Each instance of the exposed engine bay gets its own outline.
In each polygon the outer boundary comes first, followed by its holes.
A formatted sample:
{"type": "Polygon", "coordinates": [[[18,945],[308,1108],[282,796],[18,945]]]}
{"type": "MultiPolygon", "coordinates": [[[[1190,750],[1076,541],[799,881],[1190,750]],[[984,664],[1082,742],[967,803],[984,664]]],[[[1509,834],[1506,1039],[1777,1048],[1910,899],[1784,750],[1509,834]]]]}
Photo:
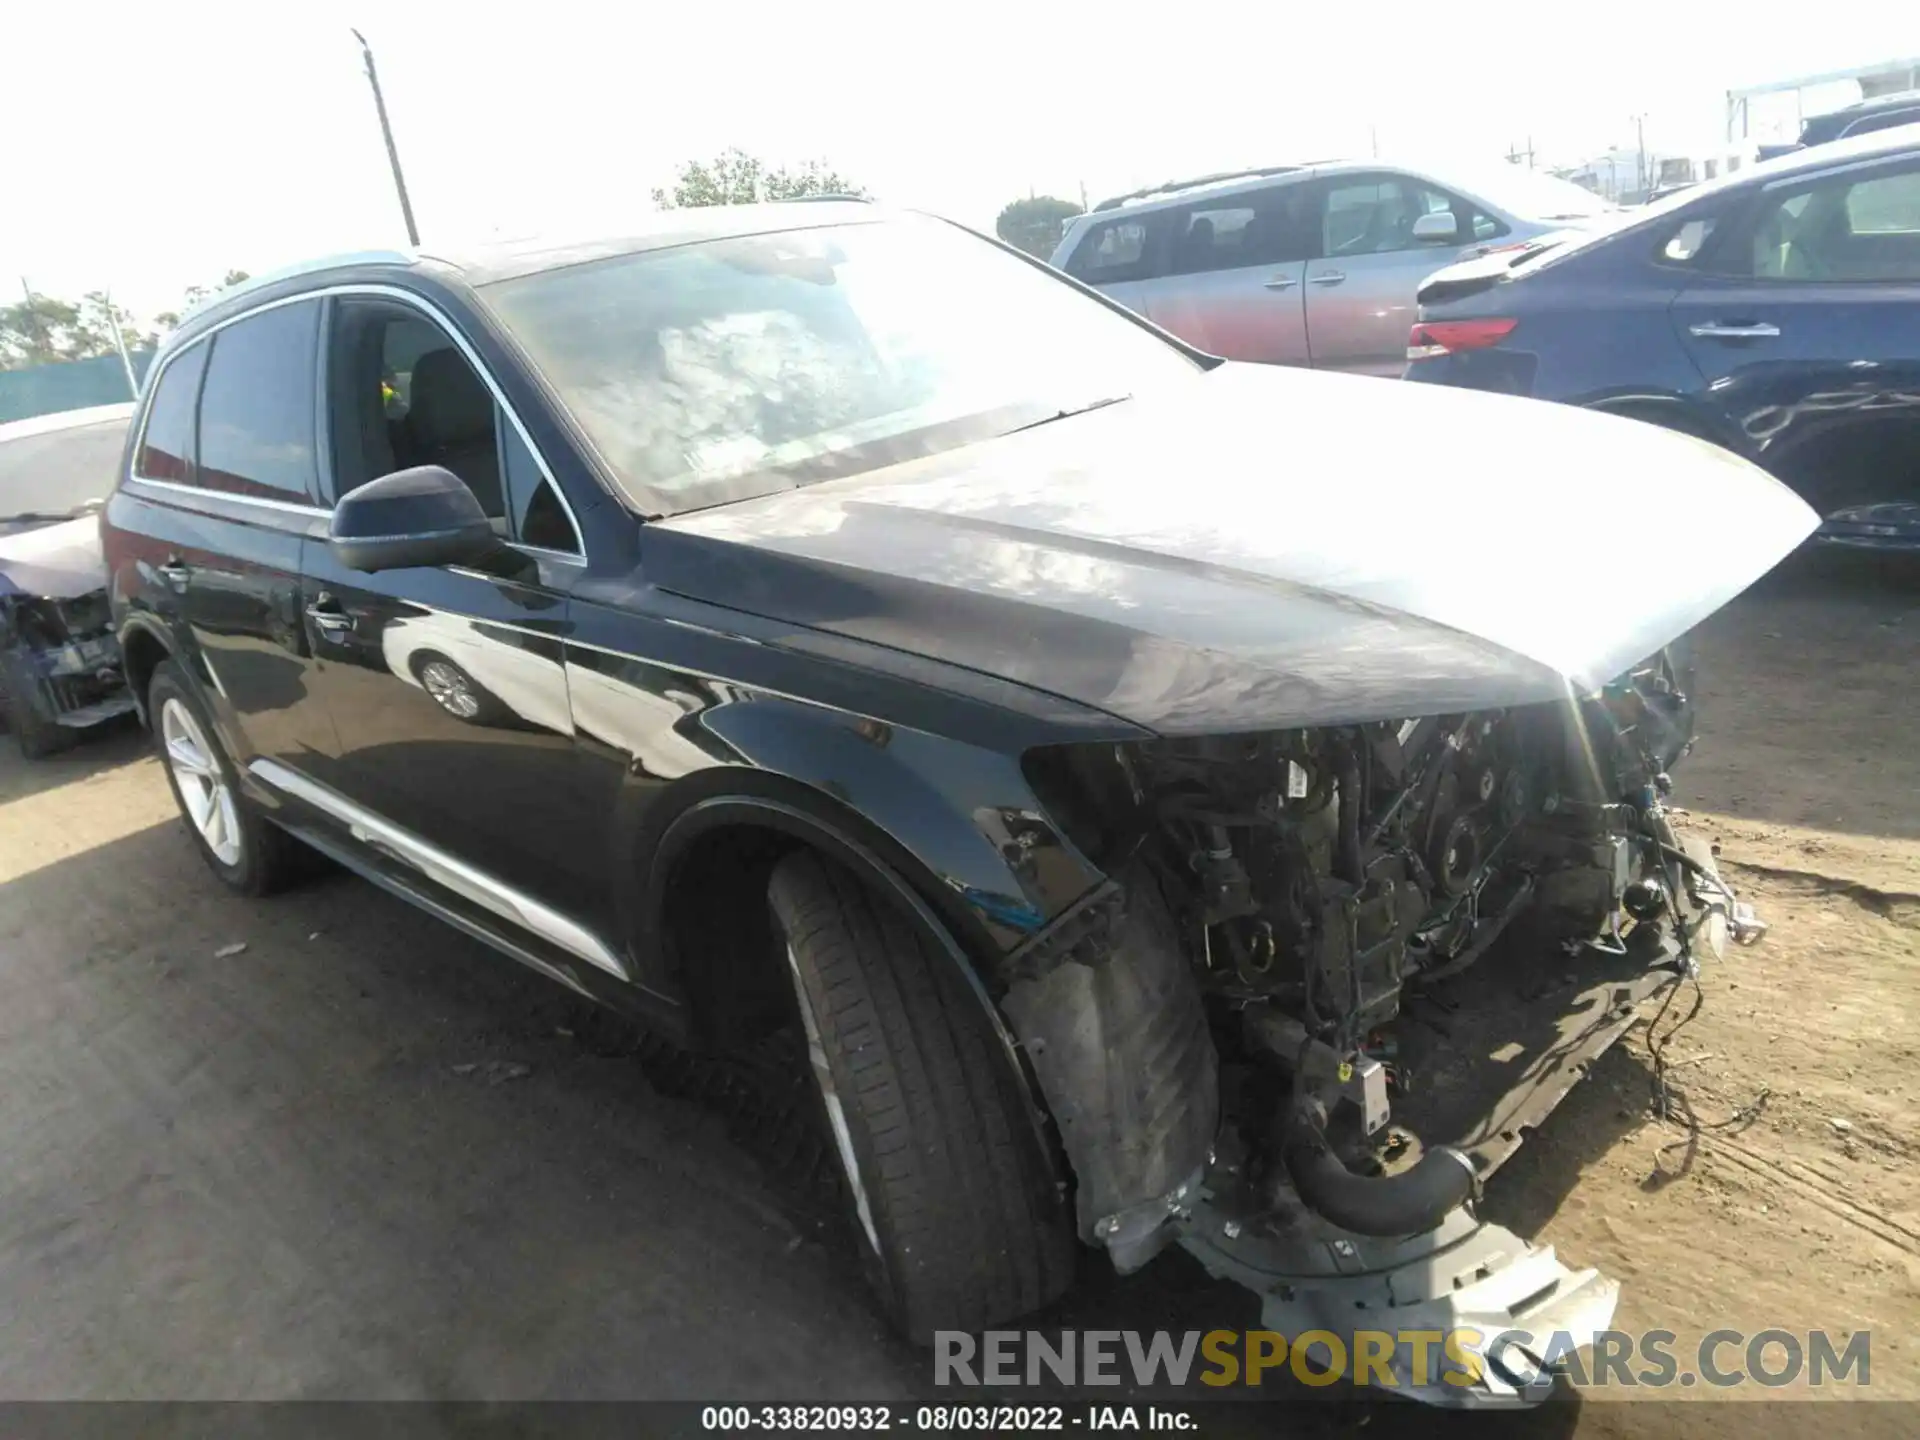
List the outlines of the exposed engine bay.
{"type": "MultiPolygon", "coordinates": [[[[1691,744],[1690,674],[1680,651],[1666,650],[1595,696],[1547,705],[1058,753],[1036,787],[1111,881],[1019,951],[1006,1003],[1075,1168],[1081,1232],[1130,1270],[1173,1241],[1263,1295],[1269,1325],[1287,1332],[1340,1326],[1590,1332],[1608,1323],[1618,1287],[1591,1271],[1577,1273],[1472,1213],[1483,1181],[1635,1018],[1637,1002],[1678,981],[1733,928],[1759,929],[1718,877],[1709,848],[1677,838],[1667,813],[1668,769],[1691,744]]],[[[1480,1398],[1511,1398],[1538,1378],[1488,1368],[1480,1398]]]]}

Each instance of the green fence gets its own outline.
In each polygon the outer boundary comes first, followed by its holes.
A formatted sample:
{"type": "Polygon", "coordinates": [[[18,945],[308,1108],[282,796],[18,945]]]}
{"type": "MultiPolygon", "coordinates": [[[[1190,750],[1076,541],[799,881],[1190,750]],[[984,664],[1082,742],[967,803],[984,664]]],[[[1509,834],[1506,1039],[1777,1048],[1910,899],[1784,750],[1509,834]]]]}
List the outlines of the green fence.
{"type": "MultiPolygon", "coordinates": [[[[118,355],[16,370],[0,370],[0,423],[63,411],[131,400],[125,371],[118,355]]],[[[143,376],[153,352],[144,350],[131,353],[136,376],[143,376]]]]}

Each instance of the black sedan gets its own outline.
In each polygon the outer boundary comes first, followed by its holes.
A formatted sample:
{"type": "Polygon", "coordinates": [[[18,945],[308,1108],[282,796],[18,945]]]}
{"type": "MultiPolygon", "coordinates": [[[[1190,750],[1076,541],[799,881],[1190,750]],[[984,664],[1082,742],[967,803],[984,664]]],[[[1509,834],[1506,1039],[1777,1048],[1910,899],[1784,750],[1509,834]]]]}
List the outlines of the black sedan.
{"type": "Polygon", "coordinates": [[[1920,548],[1920,126],[1908,126],[1796,153],[1684,193],[1609,230],[1450,267],[1428,278],[1409,345],[1408,379],[1538,397],[1633,416],[1710,440],[1762,465],[1809,500],[1824,518],[1819,541],[1868,548],[1920,548]]]}

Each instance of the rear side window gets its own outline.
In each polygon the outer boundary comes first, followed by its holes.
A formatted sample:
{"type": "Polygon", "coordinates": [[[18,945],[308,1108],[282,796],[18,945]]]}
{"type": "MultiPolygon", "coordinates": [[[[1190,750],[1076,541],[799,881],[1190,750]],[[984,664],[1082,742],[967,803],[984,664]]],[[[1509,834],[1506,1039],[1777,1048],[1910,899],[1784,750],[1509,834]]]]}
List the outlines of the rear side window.
{"type": "Polygon", "coordinates": [[[182,352],[169,362],[160,376],[150,404],[141,444],[134,463],[135,477],[175,483],[190,483],[195,406],[209,348],[203,341],[182,352]]]}
{"type": "Polygon", "coordinates": [[[1763,205],[1750,239],[1751,274],[1758,279],[1806,282],[1912,282],[1920,279],[1920,167],[1871,176],[1835,175],[1793,192],[1772,196],[1763,205]]]}
{"type": "Polygon", "coordinates": [[[204,489],[307,504],[316,492],[315,417],[316,400],[315,369],[320,301],[310,300],[265,310],[227,326],[213,336],[199,412],[198,482],[204,489]]]}
{"type": "Polygon", "coordinates": [[[1065,270],[1074,277],[1093,285],[1152,278],[1153,265],[1147,216],[1114,219],[1089,226],[1069,259],[1065,270]]]}
{"type": "Polygon", "coordinates": [[[1175,231],[1168,273],[1185,274],[1299,262],[1313,256],[1316,241],[1313,203],[1308,186],[1292,184],[1194,205],[1170,213],[1175,231]]]}

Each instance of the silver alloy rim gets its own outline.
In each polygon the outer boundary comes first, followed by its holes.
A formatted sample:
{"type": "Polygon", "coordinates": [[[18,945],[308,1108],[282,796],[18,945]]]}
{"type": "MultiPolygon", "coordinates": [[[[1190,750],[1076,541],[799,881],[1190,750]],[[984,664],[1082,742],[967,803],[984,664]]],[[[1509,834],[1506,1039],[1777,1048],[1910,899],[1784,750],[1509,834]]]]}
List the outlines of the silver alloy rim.
{"type": "Polygon", "coordinates": [[[818,1025],[793,948],[788,944],[787,955],[807,1040],[810,1063],[824,1101],[840,1161],[855,1203],[858,1219],[875,1253],[881,1253],[870,1202],[861,1177],[845,1113],[821,1039],[818,1025]]]}
{"type": "Polygon", "coordinates": [[[191,711],[178,699],[168,698],[161,709],[161,732],[168,763],[187,817],[215,858],[228,867],[237,865],[242,854],[242,838],[234,798],[207,740],[191,711]]]}
{"type": "Polygon", "coordinates": [[[448,662],[432,661],[422,667],[421,677],[422,684],[435,701],[445,710],[461,719],[471,719],[479,712],[479,702],[472,690],[464,673],[448,662]]]}

